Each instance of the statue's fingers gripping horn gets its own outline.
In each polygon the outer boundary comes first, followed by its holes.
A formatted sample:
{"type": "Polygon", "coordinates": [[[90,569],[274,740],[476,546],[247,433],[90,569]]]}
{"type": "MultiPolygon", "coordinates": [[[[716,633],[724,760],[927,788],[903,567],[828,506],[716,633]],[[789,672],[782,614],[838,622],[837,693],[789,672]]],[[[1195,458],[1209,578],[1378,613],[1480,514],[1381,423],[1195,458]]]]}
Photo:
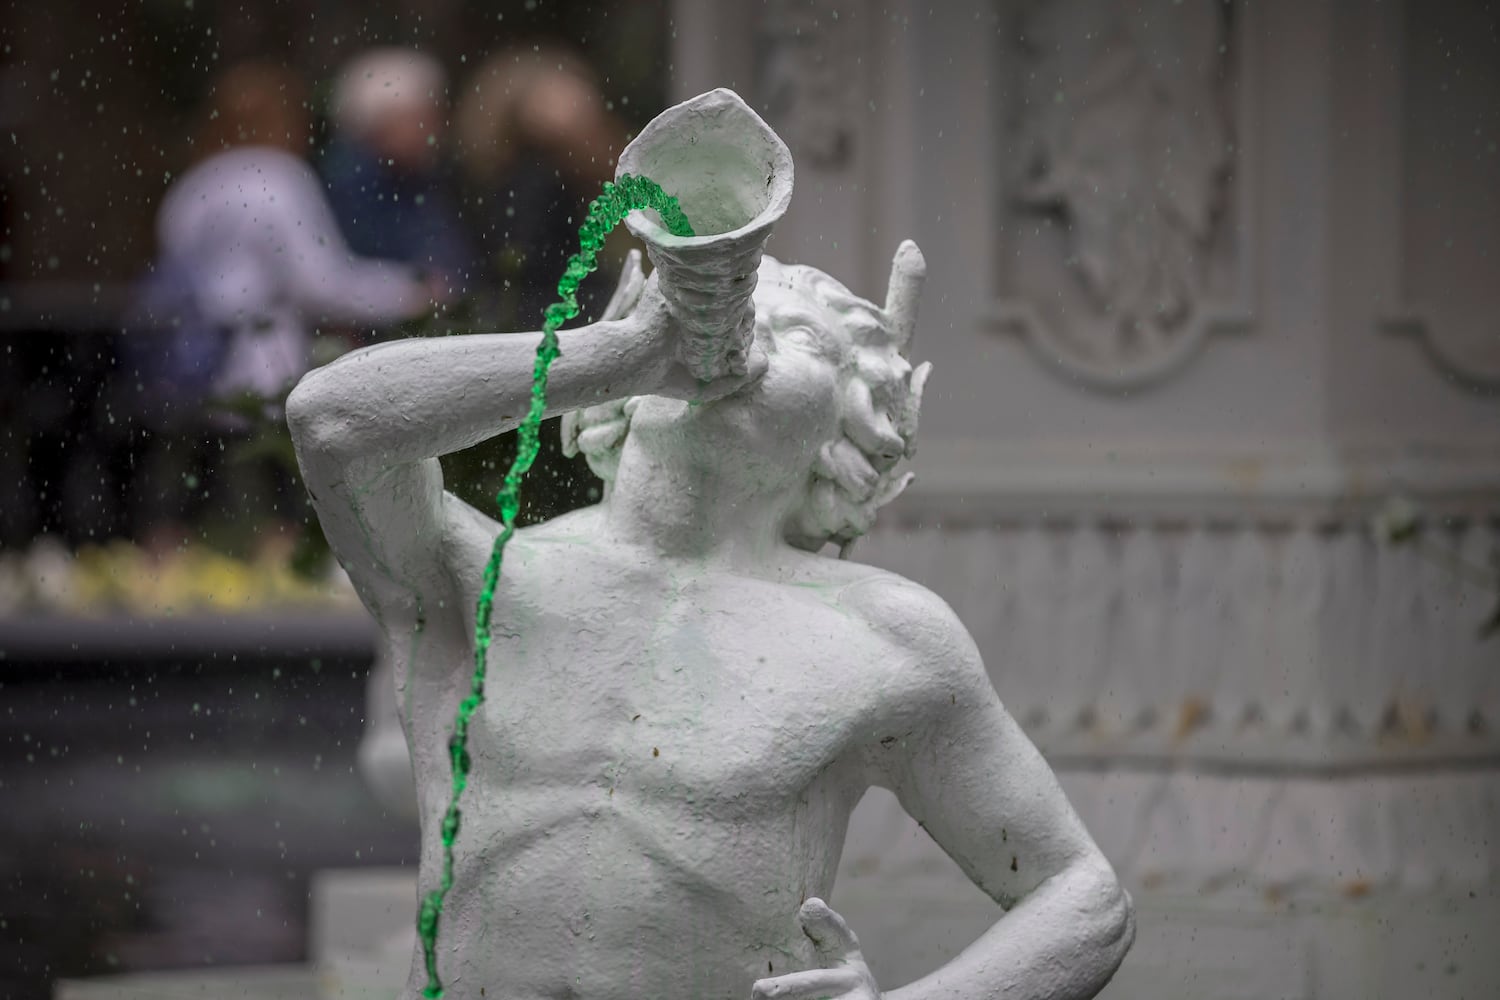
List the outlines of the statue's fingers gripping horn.
{"type": "Polygon", "coordinates": [[[716,89],[669,109],[653,119],[619,156],[616,174],[650,177],[676,197],[698,236],[682,237],[670,233],[653,211],[635,211],[626,216],[626,226],[645,243],[667,305],[687,334],[684,362],[697,378],[705,380],[746,373],[755,320],[752,299],[761,258],[773,225],[786,211],[793,189],[793,162],[788,148],[769,126],[731,90],[716,89]]]}

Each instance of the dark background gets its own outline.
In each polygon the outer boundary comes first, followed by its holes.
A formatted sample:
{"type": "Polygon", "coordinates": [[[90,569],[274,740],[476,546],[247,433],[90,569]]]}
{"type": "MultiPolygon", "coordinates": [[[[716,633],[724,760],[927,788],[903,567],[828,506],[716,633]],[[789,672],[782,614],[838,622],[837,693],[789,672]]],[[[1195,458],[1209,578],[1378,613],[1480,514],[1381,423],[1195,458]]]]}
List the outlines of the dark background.
{"type": "MultiPolygon", "coordinates": [[[[410,863],[418,846],[415,828],[388,817],[353,773],[372,647],[370,627],[355,612],[325,616],[295,610],[154,620],[117,613],[78,618],[0,612],[0,999],[45,998],[57,977],[196,965],[293,962],[305,957],[308,873],[320,868],[410,863]]],[[[442,60],[454,88],[493,49],[530,40],[569,44],[591,62],[616,113],[636,128],[665,102],[669,29],[665,2],[393,2],[146,0],[129,4],[12,2],[0,14],[0,550],[17,553],[45,533],[69,548],[136,536],[128,497],[140,442],[135,398],[119,367],[120,315],[132,285],[153,255],[152,220],[164,188],[188,165],[192,117],[216,68],[247,58],[273,59],[301,70],[312,84],[316,143],[327,142],[326,102],[337,68],[368,45],[418,47],[442,60]]],[[[592,482],[550,455],[537,471],[541,506],[582,503],[592,482]]],[[[491,472],[505,466],[503,444],[484,463],[491,472]]]]}

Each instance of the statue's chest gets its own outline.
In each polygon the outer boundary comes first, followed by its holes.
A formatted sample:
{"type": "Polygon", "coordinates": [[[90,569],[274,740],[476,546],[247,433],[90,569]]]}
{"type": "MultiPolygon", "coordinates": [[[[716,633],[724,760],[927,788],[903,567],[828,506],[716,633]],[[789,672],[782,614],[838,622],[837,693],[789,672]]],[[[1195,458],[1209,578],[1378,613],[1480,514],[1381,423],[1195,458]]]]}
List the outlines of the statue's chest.
{"type": "Polygon", "coordinates": [[[768,586],[659,586],[639,586],[627,593],[583,595],[553,589],[551,602],[519,608],[496,628],[487,697],[473,747],[496,768],[496,778],[523,783],[585,783],[642,796],[737,804],[749,810],[799,794],[821,773],[843,758],[868,725],[868,665],[878,652],[856,624],[813,594],[768,586]]]}

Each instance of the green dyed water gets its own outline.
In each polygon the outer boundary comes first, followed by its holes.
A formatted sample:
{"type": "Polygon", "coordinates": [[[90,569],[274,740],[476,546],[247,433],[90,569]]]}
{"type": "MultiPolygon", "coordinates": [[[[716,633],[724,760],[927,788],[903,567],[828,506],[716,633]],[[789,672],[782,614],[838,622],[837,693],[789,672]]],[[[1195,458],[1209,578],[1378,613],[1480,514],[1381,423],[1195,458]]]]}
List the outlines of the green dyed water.
{"type": "Polygon", "coordinates": [[[517,454],[496,497],[502,525],[485,568],[475,623],[475,661],[469,694],[459,704],[449,745],[452,773],[451,797],[441,827],[443,857],[439,885],[423,898],[417,920],[427,975],[424,998],[441,998],[444,994],[437,967],[437,941],[445,898],[453,884],[453,847],[461,827],[460,798],[466,786],[471,765],[467,738],[470,721],[484,700],[492,607],[506,546],[514,534],[522,479],[535,461],[540,445],[540,426],[545,412],[548,375],[552,363],[560,354],[557,330],[578,314],[577,289],[584,278],[597,267],[597,254],[611,230],[632,210],[655,209],[670,232],[679,236],[693,236],[693,231],[678,202],[648,178],[623,175],[614,183],[606,183],[600,196],[593,201],[579,233],[580,251],[570,258],[557,285],[559,300],[544,311],[543,335],[535,357],[530,407],[518,430],[517,454]]]}

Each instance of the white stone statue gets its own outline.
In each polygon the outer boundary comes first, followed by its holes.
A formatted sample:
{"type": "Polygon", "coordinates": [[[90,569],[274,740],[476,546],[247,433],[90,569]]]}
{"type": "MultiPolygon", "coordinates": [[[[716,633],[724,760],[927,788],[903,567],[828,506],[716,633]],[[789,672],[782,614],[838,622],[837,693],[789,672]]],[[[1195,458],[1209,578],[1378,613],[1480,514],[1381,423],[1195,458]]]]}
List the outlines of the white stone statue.
{"type": "MultiPolygon", "coordinates": [[[[995,926],[944,968],[887,994],[894,998],[1091,997],[1107,982],[1134,937],[1131,903],[1038,753],[999,701],[967,631],[941,599],[897,575],[821,552],[828,541],[845,547],[901,487],[926,369],[907,362],[922,256],[911,243],[898,251],[886,308],[858,298],[823,272],[763,259],[738,319],[717,326],[679,320],[692,305],[632,259],[606,320],[563,333],[549,388],[550,410],[609,485],[602,503],[520,531],[509,546],[495,599],[487,694],[469,733],[473,763],[437,951],[447,997],[691,1000],[880,996],[851,929],[827,904],[850,813],[870,785],[888,788],[978,886],[1008,909],[995,926]]],[[[356,352],[305,377],[286,406],[307,484],[331,544],[390,643],[401,718],[411,750],[423,836],[419,878],[424,893],[436,884],[442,859],[438,830],[451,791],[448,745],[456,705],[470,685],[480,578],[499,524],[444,492],[438,457],[515,427],[527,409],[537,334],[502,334],[391,342],[356,352]]],[[[418,951],[404,997],[418,997],[427,977],[418,951]]]]}

